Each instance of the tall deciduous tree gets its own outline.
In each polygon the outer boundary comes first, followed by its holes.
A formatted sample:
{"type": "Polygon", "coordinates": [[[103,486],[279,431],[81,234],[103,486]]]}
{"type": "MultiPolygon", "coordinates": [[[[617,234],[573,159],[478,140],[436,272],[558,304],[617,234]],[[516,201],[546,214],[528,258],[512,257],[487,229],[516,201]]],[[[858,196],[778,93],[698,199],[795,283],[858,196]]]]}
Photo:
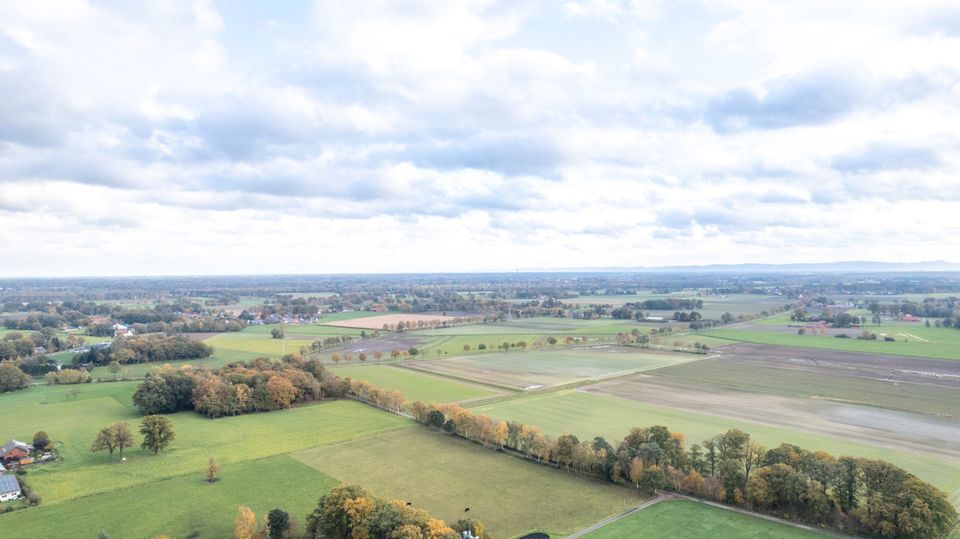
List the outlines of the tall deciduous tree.
{"type": "Polygon", "coordinates": [[[160,451],[168,447],[175,437],[172,423],[167,417],[156,415],[144,417],[141,423],[139,431],[144,437],[142,448],[153,451],[155,455],[160,451]]]}
{"type": "Polygon", "coordinates": [[[245,506],[241,506],[237,509],[239,513],[234,522],[234,539],[254,539],[256,536],[256,517],[252,510],[245,506]]]}

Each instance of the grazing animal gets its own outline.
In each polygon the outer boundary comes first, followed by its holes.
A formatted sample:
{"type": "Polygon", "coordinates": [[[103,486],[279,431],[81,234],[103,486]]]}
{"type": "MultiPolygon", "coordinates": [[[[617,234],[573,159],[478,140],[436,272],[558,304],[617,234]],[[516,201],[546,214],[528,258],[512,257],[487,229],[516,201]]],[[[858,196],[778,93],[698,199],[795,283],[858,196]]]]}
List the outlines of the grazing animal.
{"type": "Polygon", "coordinates": [[[469,506],[468,508],[465,508],[464,512],[469,512],[470,510],[469,506]]]}
{"type": "Polygon", "coordinates": [[[412,502],[406,502],[407,507],[408,506],[411,506],[412,504],[412,502]]]}

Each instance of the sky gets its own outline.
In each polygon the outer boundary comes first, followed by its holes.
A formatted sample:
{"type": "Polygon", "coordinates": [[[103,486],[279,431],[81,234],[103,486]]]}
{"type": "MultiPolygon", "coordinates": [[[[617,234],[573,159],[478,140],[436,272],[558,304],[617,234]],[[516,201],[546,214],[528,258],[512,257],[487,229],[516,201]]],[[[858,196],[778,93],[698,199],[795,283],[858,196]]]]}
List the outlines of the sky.
{"type": "Polygon", "coordinates": [[[31,276],[427,272],[738,263],[960,260],[960,5],[955,1],[859,1],[649,0],[285,1],[0,1],[0,277],[31,276]]]}

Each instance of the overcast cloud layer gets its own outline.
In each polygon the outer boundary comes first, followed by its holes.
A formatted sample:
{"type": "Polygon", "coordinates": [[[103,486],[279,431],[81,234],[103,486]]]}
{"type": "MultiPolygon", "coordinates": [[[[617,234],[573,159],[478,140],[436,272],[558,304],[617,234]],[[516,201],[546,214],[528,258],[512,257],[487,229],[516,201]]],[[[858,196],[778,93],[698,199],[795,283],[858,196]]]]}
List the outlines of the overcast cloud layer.
{"type": "Polygon", "coordinates": [[[861,259],[907,261],[960,258],[960,9],[955,2],[773,2],[742,0],[658,1],[406,1],[228,2],[0,1],[0,276],[447,271],[754,262],[804,262],[861,259]]]}

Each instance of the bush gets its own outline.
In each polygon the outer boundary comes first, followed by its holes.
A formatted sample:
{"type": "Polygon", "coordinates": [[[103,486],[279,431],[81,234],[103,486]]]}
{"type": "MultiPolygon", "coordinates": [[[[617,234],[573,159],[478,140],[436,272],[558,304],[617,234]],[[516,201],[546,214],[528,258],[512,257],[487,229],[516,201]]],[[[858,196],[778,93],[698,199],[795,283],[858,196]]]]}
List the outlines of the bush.
{"type": "Polygon", "coordinates": [[[93,380],[87,371],[75,369],[68,369],[67,368],[54,372],[50,372],[44,375],[44,380],[50,385],[68,385],[85,383],[89,383],[93,380]]]}

